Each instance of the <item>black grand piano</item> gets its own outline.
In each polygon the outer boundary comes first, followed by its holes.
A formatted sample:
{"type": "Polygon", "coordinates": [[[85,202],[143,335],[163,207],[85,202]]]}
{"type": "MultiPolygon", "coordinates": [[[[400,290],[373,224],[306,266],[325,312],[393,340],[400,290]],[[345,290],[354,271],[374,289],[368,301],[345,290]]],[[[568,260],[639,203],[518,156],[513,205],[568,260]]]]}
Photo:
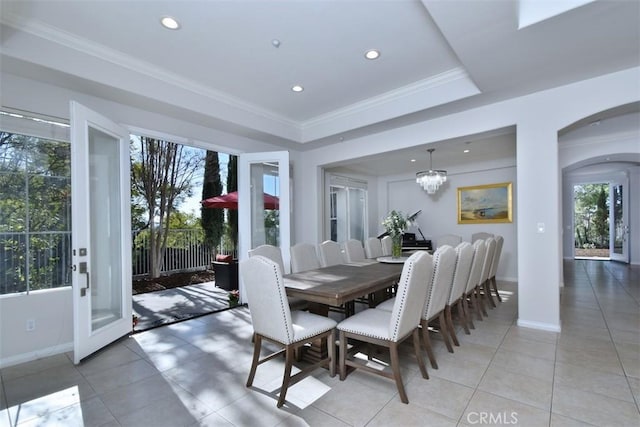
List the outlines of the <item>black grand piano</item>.
{"type": "MultiPolygon", "coordinates": [[[[417,239],[416,234],[414,233],[404,233],[402,241],[402,250],[432,250],[432,244],[431,240],[427,240],[422,232],[418,226],[417,228],[420,235],[421,239],[417,239]]],[[[413,222],[421,212],[419,209],[418,211],[407,217],[409,223],[413,222]]],[[[389,234],[385,232],[376,237],[380,239],[389,234]]]]}

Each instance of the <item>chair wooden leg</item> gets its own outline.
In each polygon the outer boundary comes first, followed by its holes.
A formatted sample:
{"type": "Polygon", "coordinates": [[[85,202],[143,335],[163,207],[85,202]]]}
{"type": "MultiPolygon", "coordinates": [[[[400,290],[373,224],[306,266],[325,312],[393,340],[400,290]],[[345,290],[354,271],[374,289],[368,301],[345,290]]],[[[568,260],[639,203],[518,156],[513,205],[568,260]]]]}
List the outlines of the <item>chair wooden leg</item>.
{"type": "Polygon", "coordinates": [[[286,346],[285,367],[282,385],[280,391],[280,395],[277,404],[278,408],[282,407],[285,402],[286,395],[291,377],[291,372],[295,356],[294,355],[294,349],[292,345],[286,346]]]}
{"type": "Polygon", "coordinates": [[[490,303],[492,307],[493,308],[497,307],[496,306],[495,302],[494,302],[492,294],[491,289],[490,279],[487,279],[483,284],[482,286],[484,290],[484,294],[485,294],[487,299],[490,303]]]}
{"type": "Polygon", "coordinates": [[[423,343],[424,347],[430,361],[430,363],[433,369],[438,369],[438,367],[432,347],[429,335],[428,324],[424,319],[422,322],[422,329],[423,343]]]}
{"type": "Polygon", "coordinates": [[[261,349],[261,337],[255,333],[253,334],[254,350],[252,364],[250,370],[249,376],[246,385],[248,388],[252,385],[255,375],[259,360],[260,353],[261,349]]]}
{"type": "Polygon", "coordinates": [[[340,380],[343,381],[346,377],[346,361],[347,345],[348,345],[346,336],[344,331],[339,331],[339,360],[340,380]]]}
{"type": "Polygon", "coordinates": [[[475,326],[473,322],[473,311],[475,310],[475,306],[473,302],[473,291],[472,289],[471,293],[466,295],[464,299],[465,299],[464,306],[467,321],[470,329],[475,329],[475,326]]]}
{"type": "Polygon", "coordinates": [[[494,275],[491,279],[491,283],[496,295],[499,302],[502,302],[502,299],[497,287],[497,282],[495,277],[494,275]]]}
{"type": "Polygon", "coordinates": [[[391,366],[395,382],[402,402],[406,404],[409,403],[408,399],[402,380],[400,370],[400,363],[398,353],[398,343],[395,342],[391,342],[389,347],[390,355],[391,366]]]}
{"type": "Polygon", "coordinates": [[[457,308],[463,329],[465,333],[465,334],[469,335],[470,333],[468,325],[467,313],[465,309],[466,301],[466,299],[464,295],[458,300],[457,304],[457,308]]]}
{"type": "Polygon", "coordinates": [[[420,341],[419,328],[415,328],[412,334],[412,338],[414,349],[415,354],[423,379],[429,379],[428,373],[423,359],[421,350],[420,345],[420,341]]]}
{"type": "Polygon", "coordinates": [[[329,369],[330,377],[335,377],[336,359],[335,354],[336,356],[335,339],[335,332],[336,331],[332,330],[329,337],[327,339],[329,340],[328,344],[329,360],[329,369]]]}
{"type": "Polygon", "coordinates": [[[474,299],[475,299],[476,308],[477,312],[478,320],[482,321],[483,319],[483,315],[488,316],[484,308],[482,296],[481,297],[479,286],[476,286],[475,295],[474,299]]]}
{"type": "Polygon", "coordinates": [[[452,353],[454,352],[453,349],[449,335],[448,330],[448,329],[445,317],[445,312],[444,310],[439,313],[439,315],[440,331],[446,346],[449,352],[452,353]]]}
{"type": "Polygon", "coordinates": [[[445,319],[447,323],[447,328],[449,332],[452,341],[455,346],[460,346],[457,337],[455,330],[455,327],[453,323],[452,314],[452,310],[451,306],[447,305],[445,309],[445,319]]]}

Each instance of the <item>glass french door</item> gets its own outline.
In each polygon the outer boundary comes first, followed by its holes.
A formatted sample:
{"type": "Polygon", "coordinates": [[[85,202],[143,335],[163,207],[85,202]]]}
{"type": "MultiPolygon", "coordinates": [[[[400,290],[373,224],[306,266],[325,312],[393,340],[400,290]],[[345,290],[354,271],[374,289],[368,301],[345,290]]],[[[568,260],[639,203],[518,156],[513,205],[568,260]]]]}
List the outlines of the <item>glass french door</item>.
{"type": "MultiPolygon", "coordinates": [[[[238,257],[240,261],[248,257],[248,251],[261,245],[266,244],[281,247],[285,269],[289,269],[290,261],[290,194],[289,153],[285,151],[241,154],[238,159],[238,180],[239,204],[238,208],[239,240],[239,252],[238,257]],[[273,197],[277,198],[275,206],[273,197]]],[[[241,296],[243,291],[241,284],[241,296]]]]}
{"type": "Polygon", "coordinates": [[[610,258],[611,260],[629,263],[629,229],[628,220],[629,216],[628,199],[628,184],[617,182],[610,182],[609,186],[610,202],[610,258]]]}
{"type": "Polygon", "coordinates": [[[70,106],[71,128],[72,196],[73,294],[74,316],[74,363],[79,363],[82,359],[132,331],[131,275],[131,236],[130,216],[129,137],[127,131],[110,120],[73,101],[70,106]]]}

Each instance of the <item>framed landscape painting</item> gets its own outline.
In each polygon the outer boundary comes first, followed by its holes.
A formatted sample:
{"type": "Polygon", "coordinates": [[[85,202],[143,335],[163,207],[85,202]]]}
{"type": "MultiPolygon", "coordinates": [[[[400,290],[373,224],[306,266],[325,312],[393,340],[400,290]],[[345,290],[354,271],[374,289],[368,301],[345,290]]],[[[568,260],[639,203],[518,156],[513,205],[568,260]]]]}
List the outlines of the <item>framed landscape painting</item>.
{"type": "Polygon", "coordinates": [[[465,187],[458,187],[458,224],[464,224],[493,223],[503,223],[512,222],[512,182],[465,187]]]}

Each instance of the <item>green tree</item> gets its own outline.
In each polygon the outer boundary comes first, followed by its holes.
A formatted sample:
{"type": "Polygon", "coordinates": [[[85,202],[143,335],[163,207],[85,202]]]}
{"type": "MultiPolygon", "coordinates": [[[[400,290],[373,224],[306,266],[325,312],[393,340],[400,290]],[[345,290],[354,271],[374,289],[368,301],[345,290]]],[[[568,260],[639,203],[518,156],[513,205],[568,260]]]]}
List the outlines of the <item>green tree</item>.
{"type": "MultiPolygon", "coordinates": [[[[201,224],[205,234],[205,243],[215,251],[218,247],[220,243],[223,231],[224,213],[223,209],[209,208],[201,207],[201,224]]],[[[205,158],[205,167],[202,188],[202,199],[218,196],[222,194],[222,183],[220,177],[220,169],[218,152],[212,151],[207,151],[205,158]]]]}
{"type": "Polygon", "coordinates": [[[134,137],[139,143],[139,150],[132,153],[134,157],[132,168],[132,194],[139,194],[146,207],[149,217],[149,239],[150,277],[158,277],[162,270],[166,245],[171,216],[186,197],[190,197],[192,190],[192,179],[195,173],[202,163],[203,159],[201,151],[168,141],[145,137],[134,137]]]}
{"type": "MultiPolygon", "coordinates": [[[[229,159],[227,168],[227,180],[226,185],[227,189],[227,193],[237,191],[238,187],[237,180],[237,161],[238,157],[234,155],[229,155],[229,159]]],[[[227,225],[229,239],[232,243],[234,252],[237,248],[238,240],[238,210],[228,210],[227,214],[228,226],[227,225]]]]}
{"type": "Polygon", "coordinates": [[[5,266],[4,274],[0,276],[0,294],[56,287],[67,285],[67,269],[71,256],[70,242],[71,220],[70,146],[68,142],[55,141],[37,137],[5,132],[0,132],[0,230],[3,234],[0,243],[0,258],[5,266]]]}
{"type": "Polygon", "coordinates": [[[598,242],[599,247],[609,247],[609,218],[608,195],[605,191],[605,186],[603,185],[597,195],[596,204],[596,210],[593,219],[595,236],[598,242]]]}
{"type": "Polygon", "coordinates": [[[574,186],[574,211],[575,237],[576,245],[583,247],[596,244],[601,245],[608,246],[608,213],[608,209],[606,205],[608,198],[608,184],[604,183],[599,183],[595,184],[583,184],[574,186]]]}

